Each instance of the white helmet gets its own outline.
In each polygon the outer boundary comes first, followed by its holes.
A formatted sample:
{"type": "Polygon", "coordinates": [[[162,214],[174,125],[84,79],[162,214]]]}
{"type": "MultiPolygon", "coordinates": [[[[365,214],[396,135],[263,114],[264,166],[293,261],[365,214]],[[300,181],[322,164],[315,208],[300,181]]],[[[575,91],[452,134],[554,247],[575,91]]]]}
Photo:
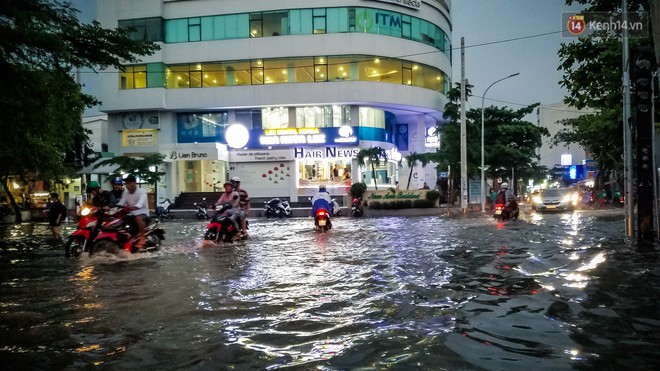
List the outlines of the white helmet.
{"type": "Polygon", "coordinates": [[[231,181],[236,182],[241,182],[241,179],[237,176],[235,176],[231,178],[231,181]]]}
{"type": "Polygon", "coordinates": [[[506,189],[510,188],[509,187],[508,183],[507,182],[503,182],[501,185],[501,188],[506,189]]]}

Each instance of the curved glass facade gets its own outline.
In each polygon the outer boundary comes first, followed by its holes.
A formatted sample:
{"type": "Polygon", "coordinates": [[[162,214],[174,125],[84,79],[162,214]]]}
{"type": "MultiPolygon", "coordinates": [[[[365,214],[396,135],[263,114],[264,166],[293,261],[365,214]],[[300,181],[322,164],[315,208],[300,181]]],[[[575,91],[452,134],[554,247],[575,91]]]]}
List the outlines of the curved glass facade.
{"type": "Polygon", "coordinates": [[[451,58],[451,49],[450,40],[446,32],[431,22],[402,13],[375,8],[359,7],[339,7],[333,8],[294,9],[224,15],[215,15],[165,20],[161,18],[146,18],[122,20],[118,22],[119,28],[132,28],[131,37],[136,40],[161,41],[169,43],[194,42],[246,38],[274,37],[288,35],[308,35],[334,33],[347,33],[352,32],[377,34],[407,39],[433,46],[451,58]]]}
{"type": "Polygon", "coordinates": [[[445,94],[450,86],[447,75],[439,69],[423,64],[397,59],[359,55],[345,56],[287,58],[240,61],[209,62],[172,65],[165,65],[161,63],[125,66],[124,71],[120,72],[120,89],[160,88],[164,87],[170,89],[220,87],[227,86],[322,82],[333,81],[367,81],[400,84],[429,89],[445,94]]]}

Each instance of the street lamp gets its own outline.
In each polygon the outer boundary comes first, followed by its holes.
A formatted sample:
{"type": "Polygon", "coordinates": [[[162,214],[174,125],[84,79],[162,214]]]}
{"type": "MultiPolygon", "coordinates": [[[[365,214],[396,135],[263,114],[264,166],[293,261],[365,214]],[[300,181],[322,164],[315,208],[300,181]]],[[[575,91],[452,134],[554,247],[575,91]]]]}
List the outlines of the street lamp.
{"type": "Polygon", "coordinates": [[[481,113],[481,189],[481,208],[482,212],[485,212],[485,191],[484,154],[484,102],[486,94],[491,87],[497,83],[506,79],[519,75],[521,73],[515,73],[500,79],[494,82],[487,88],[483,94],[482,98],[481,113]]]}

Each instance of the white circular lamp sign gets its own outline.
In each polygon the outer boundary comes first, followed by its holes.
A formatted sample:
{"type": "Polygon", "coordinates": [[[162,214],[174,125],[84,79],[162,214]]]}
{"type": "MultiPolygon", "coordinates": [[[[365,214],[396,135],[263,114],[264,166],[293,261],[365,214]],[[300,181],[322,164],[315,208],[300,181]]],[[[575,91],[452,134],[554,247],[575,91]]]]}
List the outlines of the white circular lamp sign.
{"type": "Polygon", "coordinates": [[[232,124],[227,127],[225,132],[225,136],[229,147],[238,149],[246,146],[249,140],[249,132],[245,126],[238,124],[232,124]]]}

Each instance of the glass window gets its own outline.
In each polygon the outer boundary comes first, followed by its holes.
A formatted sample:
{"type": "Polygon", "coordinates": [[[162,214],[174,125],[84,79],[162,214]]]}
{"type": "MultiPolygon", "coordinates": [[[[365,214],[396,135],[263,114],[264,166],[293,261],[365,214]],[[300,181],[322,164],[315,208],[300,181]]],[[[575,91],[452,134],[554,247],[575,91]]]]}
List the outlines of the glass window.
{"type": "Polygon", "coordinates": [[[275,12],[267,12],[263,13],[263,36],[273,36],[288,35],[288,11],[277,11],[275,12]]]}
{"type": "Polygon", "coordinates": [[[299,10],[291,10],[289,13],[289,29],[291,35],[311,35],[313,28],[313,18],[311,9],[301,9],[299,10]]]}
{"type": "Polygon", "coordinates": [[[217,142],[226,143],[224,136],[224,132],[228,121],[228,115],[226,111],[221,112],[207,113],[186,113],[177,115],[177,141],[181,143],[206,142],[217,142]]]}
{"type": "Polygon", "coordinates": [[[246,128],[251,129],[257,130],[261,129],[262,123],[261,125],[261,121],[262,109],[250,109],[246,110],[235,110],[235,123],[243,124],[246,128]]]}
{"type": "Polygon", "coordinates": [[[411,17],[407,15],[402,15],[402,35],[400,35],[404,38],[410,39],[411,37],[411,17]]]}
{"type": "Polygon", "coordinates": [[[215,20],[218,17],[205,17],[201,17],[200,27],[201,27],[201,41],[207,41],[216,39],[215,34],[215,27],[216,29],[215,20]]]}
{"type": "Polygon", "coordinates": [[[189,68],[187,64],[186,65],[170,66],[167,71],[167,88],[186,88],[190,87],[190,83],[189,68]]]}
{"type": "Polygon", "coordinates": [[[165,65],[162,63],[150,63],[146,65],[147,77],[147,88],[160,88],[165,87],[164,73],[165,69],[165,65]]]}
{"type": "Polygon", "coordinates": [[[326,11],[325,7],[320,9],[313,9],[313,34],[322,34],[326,33],[326,11]]]}
{"type": "Polygon", "coordinates": [[[251,62],[251,78],[252,76],[251,83],[253,85],[260,85],[264,84],[264,69],[262,60],[255,60],[251,62]]]}
{"type": "Polygon", "coordinates": [[[251,13],[250,16],[250,37],[254,38],[261,37],[263,36],[262,27],[262,14],[260,13],[251,13]]]}
{"type": "Polygon", "coordinates": [[[374,81],[378,82],[401,83],[402,79],[402,70],[401,61],[387,59],[375,58],[375,59],[359,62],[359,68],[360,74],[359,79],[362,81],[374,81]]]}
{"type": "Polygon", "coordinates": [[[369,107],[359,107],[359,126],[372,127],[380,128],[385,129],[385,111],[369,107]]]}
{"type": "Polygon", "coordinates": [[[319,57],[315,58],[314,70],[315,76],[314,78],[316,82],[323,81],[327,81],[328,77],[327,78],[328,74],[327,58],[325,57],[319,57]]]}
{"type": "Polygon", "coordinates": [[[166,35],[165,39],[166,43],[188,42],[188,19],[175,19],[173,20],[169,20],[165,22],[166,28],[166,35]]]}
{"type": "Polygon", "coordinates": [[[334,81],[351,80],[351,75],[350,71],[351,69],[351,62],[354,58],[346,57],[330,57],[328,65],[328,81],[334,81]]]}
{"type": "Polygon", "coordinates": [[[269,108],[263,108],[261,112],[262,122],[262,129],[280,129],[289,127],[289,109],[285,107],[273,107],[269,108]]]}
{"type": "MultiPolygon", "coordinates": [[[[265,84],[280,83],[284,83],[289,82],[289,73],[295,74],[292,67],[295,63],[295,60],[279,59],[274,60],[265,60],[263,66],[264,82],[265,84]]],[[[290,77],[293,79],[295,76],[290,77]]]]}
{"type": "MultiPolygon", "coordinates": [[[[340,33],[349,31],[349,8],[328,8],[326,17],[327,25],[327,33],[340,33]]],[[[354,14],[353,16],[353,23],[354,21],[354,14]]]]}

